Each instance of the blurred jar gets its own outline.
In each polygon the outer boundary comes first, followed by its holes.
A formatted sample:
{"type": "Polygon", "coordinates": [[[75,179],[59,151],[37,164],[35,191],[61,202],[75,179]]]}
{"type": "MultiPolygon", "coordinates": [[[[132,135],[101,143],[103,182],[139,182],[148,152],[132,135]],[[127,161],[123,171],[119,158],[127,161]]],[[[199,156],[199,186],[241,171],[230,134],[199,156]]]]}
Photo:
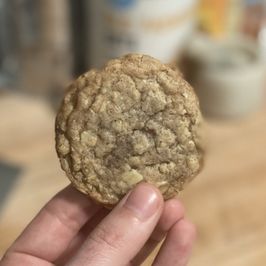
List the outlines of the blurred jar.
{"type": "Polygon", "coordinates": [[[155,57],[165,62],[170,62],[179,54],[186,40],[192,34],[195,24],[195,11],[197,0],[117,0],[92,0],[88,2],[89,23],[90,33],[88,37],[88,46],[89,50],[88,57],[88,65],[95,67],[101,67],[108,59],[117,57],[130,52],[137,52],[147,54],[155,57]]]}
{"type": "Polygon", "coordinates": [[[265,66],[262,62],[257,44],[249,39],[242,37],[237,37],[222,41],[215,41],[205,36],[199,36],[193,39],[187,49],[186,61],[187,63],[185,74],[194,87],[199,97],[202,110],[205,115],[213,117],[232,118],[242,117],[259,109],[263,102],[265,90],[265,66]]]}

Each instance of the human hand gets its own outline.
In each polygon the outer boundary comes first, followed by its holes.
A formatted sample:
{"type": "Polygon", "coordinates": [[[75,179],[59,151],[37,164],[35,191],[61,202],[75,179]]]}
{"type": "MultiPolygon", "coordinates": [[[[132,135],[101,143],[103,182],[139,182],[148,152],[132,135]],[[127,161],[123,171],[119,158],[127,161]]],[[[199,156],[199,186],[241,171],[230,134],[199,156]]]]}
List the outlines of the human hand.
{"type": "Polygon", "coordinates": [[[164,202],[159,191],[149,184],[141,183],[136,188],[123,198],[119,204],[111,211],[107,210],[93,202],[74,188],[69,186],[57,194],[54,198],[50,200],[8,250],[0,263],[1,266],[49,266],[53,265],[84,266],[97,266],[140,265],[162,239],[166,237],[153,263],[154,266],[182,266],[187,265],[195,235],[195,228],[191,223],[184,219],[184,210],[182,205],[176,198],[164,202]]]}

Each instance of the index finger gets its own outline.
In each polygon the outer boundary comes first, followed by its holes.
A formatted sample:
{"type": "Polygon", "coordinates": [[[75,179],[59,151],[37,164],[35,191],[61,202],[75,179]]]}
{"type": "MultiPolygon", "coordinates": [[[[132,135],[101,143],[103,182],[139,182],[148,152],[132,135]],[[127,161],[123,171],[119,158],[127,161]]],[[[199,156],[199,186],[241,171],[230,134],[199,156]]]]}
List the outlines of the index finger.
{"type": "Polygon", "coordinates": [[[67,248],[71,241],[81,228],[101,207],[92,202],[89,198],[82,194],[71,186],[68,186],[52,198],[37,215],[19,237],[14,243],[8,251],[9,254],[13,252],[27,254],[51,262],[57,259],[64,251],[67,248]]]}

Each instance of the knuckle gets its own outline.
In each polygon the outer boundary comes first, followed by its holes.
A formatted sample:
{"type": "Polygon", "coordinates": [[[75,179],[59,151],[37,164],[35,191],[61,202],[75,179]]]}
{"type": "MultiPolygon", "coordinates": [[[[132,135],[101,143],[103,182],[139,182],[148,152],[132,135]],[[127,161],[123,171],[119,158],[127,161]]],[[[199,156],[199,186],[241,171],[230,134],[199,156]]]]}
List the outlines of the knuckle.
{"type": "Polygon", "coordinates": [[[193,242],[196,238],[197,234],[197,230],[195,225],[192,223],[188,221],[186,221],[187,225],[185,226],[187,226],[186,230],[187,234],[188,242],[193,242]]]}
{"type": "Polygon", "coordinates": [[[172,228],[173,230],[173,236],[175,237],[176,241],[176,243],[180,252],[185,254],[186,253],[191,249],[196,237],[196,229],[195,225],[190,222],[186,220],[183,220],[183,221],[172,228]]]}
{"type": "Polygon", "coordinates": [[[61,225],[70,231],[74,231],[78,230],[80,226],[79,225],[76,220],[77,219],[71,219],[70,215],[69,214],[66,210],[61,210],[61,209],[57,207],[56,201],[60,199],[54,198],[56,200],[48,202],[43,209],[42,212],[45,213],[50,216],[57,220],[61,225]]]}
{"type": "Polygon", "coordinates": [[[123,234],[115,230],[111,230],[102,225],[103,226],[99,226],[89,237],[91,240],[101,247],[107,247],[112,249],[113,250],[117,250],[121,247],[123,240],[123,234]]]}

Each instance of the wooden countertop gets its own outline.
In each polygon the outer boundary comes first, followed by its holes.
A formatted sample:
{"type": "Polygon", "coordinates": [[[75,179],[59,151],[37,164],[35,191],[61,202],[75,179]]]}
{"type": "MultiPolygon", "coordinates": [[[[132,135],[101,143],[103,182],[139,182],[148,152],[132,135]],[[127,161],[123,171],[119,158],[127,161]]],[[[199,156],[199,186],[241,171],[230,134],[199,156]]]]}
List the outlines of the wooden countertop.
{"type": "MultiPolygon", "coordinates": [[[[192,266],[264,266],[266,262],[266,205],[265,201],[266,189],[266,107],[259,112],[239,121],[215,122],[209,122],[207,126],[207,152],[204,170],[181,195],[182,200],[186,208],[187,215],[196,225],[198,229],[198,238],[190,264],[192,266]]],[[[61,170],[54,150],[53,131],[54,115],[50,108],[43,102],[25,97],[13,95],[14,96],[1,96],[0,101],[0,161],[20,168],[20,172],[0,211],[0,256],[47,200],[68,183],[61,170]]],[[[150,265],[153,255],[144,264],[150,265]]],[[[0,179],[4,178],[2,173],[0,171],[0,179]]]]}

